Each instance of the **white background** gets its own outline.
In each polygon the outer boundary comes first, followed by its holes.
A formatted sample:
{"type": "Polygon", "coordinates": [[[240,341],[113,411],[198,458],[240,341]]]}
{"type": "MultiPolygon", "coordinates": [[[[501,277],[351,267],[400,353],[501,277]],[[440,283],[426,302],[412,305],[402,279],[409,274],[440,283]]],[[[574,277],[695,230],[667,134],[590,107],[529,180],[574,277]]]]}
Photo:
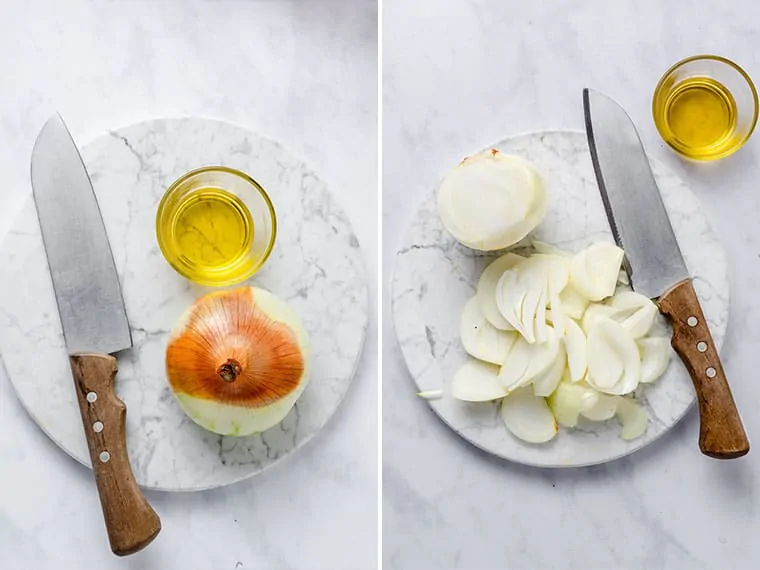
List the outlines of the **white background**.
{"type": "Polygon", "coordinates": [[[661,74],[681,57],[711,51],[734,59],[760,81],[760,4],[751,1],[717,2],[608,1],[491,1],[385,0],[383,10],[383,177],[383,252],[384,468],[383,529],[385,567],[395,570],[583,569],[748,569],[760,566],[758,554],[760,478],[760,381],[760,309],[756,300],[760,283],[760,170],[757,165],[759,134],[739,153],[716,164],[685,164],[666,149],[657,134],[651,117],[651,94],[661,74]],[[732,282],[732,304],[723,360],[754,448],[746,458],[723,463],[702,456],[697,448],[698,426],[696,410],[660,441],[629,458],[607,466],[567,471],[537,470],[490,458],[453,434],[416,395],[394,338],[387,289],[396,251],[418,203],[461,158],[503,138],[526,131],[556,128],[583,129],[581,93],[584,86],[597,88],[618,100],[631,114],[650,153],[664,161],[688,182],[704,204],[728,251],[732,282]]]}
{"type": "MultiPolygon", "coordinates": [[[[372,300],[377,294],[377,6],[375,0],[181,0],[41,1],[1,2],[0,21],[0,236],[6,231],[24,197],[29,194],[29,160],[34,138],[48,116],[60,111],[80,145],[108,130],[158,116],[203,116],[232,121],[274,139],[305,160],[326,181],[351,220],[365,255],[372,300]]],[[[283,570],[287,569],[364,570],[377,566],[377,337],[374,317],[355,382],[335,416],[311,443],[260,476],[225,489],[193,494],[147,494],[163,521],[163,531],[146,550],[121,560],[110,553],[91,472],[73,461],[45,437],[20,406],[7,379],[0,380],[0,567],[4,570],[130,569],[135,570],[283,570]]]]}

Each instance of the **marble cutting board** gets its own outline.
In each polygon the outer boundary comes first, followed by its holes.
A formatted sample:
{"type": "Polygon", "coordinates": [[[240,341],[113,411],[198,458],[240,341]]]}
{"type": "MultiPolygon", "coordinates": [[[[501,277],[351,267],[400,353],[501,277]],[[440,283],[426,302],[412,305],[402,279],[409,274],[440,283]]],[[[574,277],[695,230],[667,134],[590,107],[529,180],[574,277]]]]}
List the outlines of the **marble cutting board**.
{"type": "MultiPolygon", "coordinates": [[[[232,124],[206,119],[157,119],[113,131],[80,148],[95,189],[119,273],[135,347],[118,355],[117,395],[127,404],[127,447],[137,482],[146,489],[189,491],[223,486],[257,474],[302,446],[324,427],[349,389],[363,346],[368,322],[368,291],[359,243],[346,216],[317,175],[278,144],[232,124]],[[287,300],[301,316],[312,343],[312,378],[291,413],[280,424],[259,435],[241,438],[217,436],[200,428],[181,411],[170,392],[164,373],[164,353],[168,332],[182,312],[199,296],[211,290],[185,280],[166,263],[156,243],[155,214],[160,197],[173,180],[188,170],[211,163],[235,167],[255,177],[269,193],[278,216],[278,235],[273,252],[263,269],[248,282],[267,289],[287,300]]],[[[0,248],[0,348],[7,373],[24,407],[46,434],[66,452],[86,466],[90,463],[31,191],[29,198],[0,248]]]]}
{"type": "MultiPolygon", "coordinates": [[[[418,391],[444,389],[443,398],[427,401],[440,418],[464,439],[494,455],[528,465],[548,467],[570,467],[602,463],[631,453],[656,440],[676,424],[696,401],[693,385],[679,358],[673,354],[668,370],[655,384],[638,389],[636,396],[651,418],[645,436],[629,442],[619,438],[619,425],[615,419],[605,422],[584,421],[575,429],[560,428],[558,435],[548,444],[532,445],[520,441],[505,429],[495,403],[464,403],[451,398],[448,388],[455,371],[468,358],[459,341],[459,323],[462,306],[475,293],[477,281],[484,267],[498,254],[487,255],[459,245],[439,222],[434,190],[423,200],[398,251],[392,285],[392,310],[398,343],[418,391]]],[[[491,146],[505,153],[517,154],[533,162],[546,181],[550,208],[541,224],[529,237],[575,252],[595,241],[604,240],[614,243],[594,175],[585,133],[570,131],[548,131],[511,137],[491,146]]],[[[651,160],[652,167],[717,347],[721,349],[727,328],[729,307],[729,281],[725,252],[697,198],[681,180],[660,162],[651,160]]],[[[693,433],[695,447],[699,434],[693,433]]]]}

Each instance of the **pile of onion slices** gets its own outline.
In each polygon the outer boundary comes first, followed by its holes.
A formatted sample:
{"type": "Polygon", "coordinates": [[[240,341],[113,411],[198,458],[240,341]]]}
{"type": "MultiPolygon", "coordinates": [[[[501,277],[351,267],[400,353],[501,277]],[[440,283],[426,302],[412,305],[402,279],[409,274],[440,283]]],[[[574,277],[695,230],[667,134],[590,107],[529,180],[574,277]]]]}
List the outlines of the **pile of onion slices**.
{"type": "Polygon", "coordinates": [[[613,244],[599,241],[573,255],[536,241],[527,254],[507,253],[493,260],[481,274],[475,295],[466,302],[462,311],[460,336],[463,347],[470,357],[454,375],[451,386],[452,397],[469,402],[500,401],[501,416],[508,430],[519,439],[535,444],[548,442],[556,436],[560,427],[573,428],[583,421],[599,422],[617,418],[621,426],[620,435],[625,441],[641,437],[647,429],[648,415],[632,396],[639,385],[653,383],[667,370],[672,352],[667,330],[656,306],[650,299],[631,290],[621,269],[624,251],[613,244]]]}

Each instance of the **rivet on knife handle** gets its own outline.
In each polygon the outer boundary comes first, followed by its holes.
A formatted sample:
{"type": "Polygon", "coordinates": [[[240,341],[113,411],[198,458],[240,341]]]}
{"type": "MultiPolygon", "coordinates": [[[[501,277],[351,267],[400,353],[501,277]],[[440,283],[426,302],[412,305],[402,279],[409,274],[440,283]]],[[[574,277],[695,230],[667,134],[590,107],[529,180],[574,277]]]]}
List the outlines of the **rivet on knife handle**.
{"type": "Polygon", "coordinates": [[[134,477],[127,455],[125,422],[126,418],[126,407],[113,390],[113,381],[117,371],[117,361],[113,356],[102,354],[77,354],[70,357],[82,419],[111,548],[114,554],[121,556],[132,554],[147,546],[157,535],[161,529],[160,519],[144,497],[134,477]]]}
{"type": "Polygon", "coordinates": [[[697,394],[700,419],[700,432],[699,445],[703,454],[719,459],[730,459],[747,455],[750,445],[715,346],[690,278],[676,284],[658,299],[659,309],[670,318],[673,328],[672,346],[681,358],[691,377],[697,394]]]}

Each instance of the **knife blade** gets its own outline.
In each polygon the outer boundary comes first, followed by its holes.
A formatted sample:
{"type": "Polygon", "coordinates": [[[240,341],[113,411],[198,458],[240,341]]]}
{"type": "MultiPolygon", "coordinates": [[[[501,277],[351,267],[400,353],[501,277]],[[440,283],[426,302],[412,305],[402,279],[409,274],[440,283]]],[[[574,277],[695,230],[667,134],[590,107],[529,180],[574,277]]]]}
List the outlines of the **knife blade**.
{"type": "Polygon", "coordinates": [[[669,318],[673,329],[671,344],[688,371],[696,390],[700,419],[699,449],[706,455],[718,459],[730,459],[746,455],[749,451],[749,443],[717,350],[711,335],[647,157],[634,123],[626,112],[616,101],[597,91],[587,88],[582,92],[586,132],[597,183],[614,238],[625,253],[625,266],[633,289],[653,299],[661,312],[669,318]]]}
{"type": "Polygon", "coordinates": [[[118,368],[114,353],[132,347],[132,339],[118,276],[104,224],[90,178],[73,138],[60,115],[54,115],[44,124],[35,141],[31,159],[31,179],[33,195],[65,343],[69,358],[81,416],[110,545],[113,553],[122,556],[141,550],[156,537],[161,528],[160,519],[145,498],[135,480],[127,453],[125,424],[126,407],[116,394],[113,384],[118,368]]]}

